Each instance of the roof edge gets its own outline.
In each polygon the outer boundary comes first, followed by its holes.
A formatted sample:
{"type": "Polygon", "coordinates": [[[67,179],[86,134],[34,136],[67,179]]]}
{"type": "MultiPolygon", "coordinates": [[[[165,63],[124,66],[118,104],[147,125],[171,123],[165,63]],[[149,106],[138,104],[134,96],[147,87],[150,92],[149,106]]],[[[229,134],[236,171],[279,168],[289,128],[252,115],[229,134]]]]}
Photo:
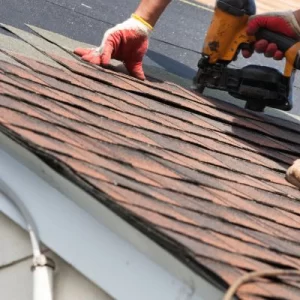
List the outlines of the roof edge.
{"type": "MultiPolygon", "coordinates": [[[[130,277],[130,282],[135,282],[134,286],[143,286],[143,299],[159,299],[152,293],[163,292],[167,295],[162,299],[183,299],[187,300],[206,299],[221,299],[223,294],[220,290],[206,280],[195,273],[189,268],[164,249],[95,199],[89,194],[53,170],[28,150],[4,134],[0,131],[0,159],[1,163],[0,176],[12,185],[20,195],[25,195],[17,181],[21,182],[30,180],[39,191],[40,195],[44,195],[43,200],[46,207],[54,201],[60,206],[73,204],[73,209],[81,210],[81,214],[92,215],[97,221],[98,231],[92,230],[97,233],[90,242],[110,245],[111,249],[105,249],[110,253],[116,252],[116,255],[127,253],[130,246],[130,262],[143,262],[144,265],[139,265],[138,272],[129,272],[124,265],[123,276],[130,277]],[[17,166],[19,171],[16,175],[14,171],[4,170],[9,168],[9,164],[17,166]],[[109,233],[110,237],[106,242],[103,238],[109,233]],[[125,250],[115,246],[121,243],[125,250]],[[144,284],[151,281],[151,286],[144,284]],[[101,240],[97,237],[101,236],[101,240]]],[[[139,299],[138,291],[130,290],[123,280],[120,271],[120,282],[118,283],[114,275],[113,285],[98,274],[94,268],[88,268],[81,262],[75,260],[77,251],[75,246],[73,256],[61,250],[57,252],[60,256],[70,263],[88,278],[115,298],[120,299],[139,299]],[[117,290],[111,287],[118,286],[117,290]]],[[[51,248],[59,249],[54,240],[49,237],[48,231],[45,227],[40,238],[51,248]]],[[[95,257],[86,252],[91,264],[90,266],[94,266],[96,261],[100,259],[99,254],[95,257]]],[[[103,249],[98,244],[97,253],[103,249]]],[[[112,266],[116,263],[112,254],[112,266]]],[[[122,263],[128,263],[124,256],[122,263]]],[[[102,255],[107,260],[107,252],[102,255]]],[[[81,217],[79,224],[83,225],[81,217]]],[[[75,217],[68,213],[68,217],[75,217]]],[[[33,189],[32,194],[37,194],[33,189]]],[[[114,267],[120,269],[119,265],[114,267]]],[[[64,218],[60,221],[65,222],[64,218]]],[[[74,222],[78,225],[75,218],[74,222]]]]}

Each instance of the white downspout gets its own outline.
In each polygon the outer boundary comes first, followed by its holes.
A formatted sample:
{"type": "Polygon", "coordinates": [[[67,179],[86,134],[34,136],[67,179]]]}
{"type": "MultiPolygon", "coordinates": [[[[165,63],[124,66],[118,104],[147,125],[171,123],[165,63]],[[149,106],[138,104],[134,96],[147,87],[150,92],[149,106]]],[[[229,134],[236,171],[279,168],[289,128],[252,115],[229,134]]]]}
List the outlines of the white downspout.
{"type": "Polygon", "coordinates": [[[53,300],[53,276],[55,265],[54,266],[54,261],[46,257],[46,256],[42,254],[36,259],[34,259],[32,268],[33,274],[33,300],[53,300]]]}
{"type": "Polygon", "coordinates": [[[34,220],[26,207],[22,201],[6,183],[0,178],[0,190],[12,203],[21,214],[25,221],[29,234],[31,242],[33,255],[33,263],[32,267],[33,277],[33,300],[53,300],[53,275],[55,267],[54,261],[41,253],[39,242],[38,233],[34,220]]]}

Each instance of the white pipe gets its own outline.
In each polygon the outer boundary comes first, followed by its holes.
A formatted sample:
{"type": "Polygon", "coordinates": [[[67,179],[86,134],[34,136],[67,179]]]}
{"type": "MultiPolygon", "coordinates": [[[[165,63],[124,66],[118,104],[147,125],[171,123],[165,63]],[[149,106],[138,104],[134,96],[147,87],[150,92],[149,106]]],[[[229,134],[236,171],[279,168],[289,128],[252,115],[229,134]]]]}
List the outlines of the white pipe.
{"type": "Polygon", "coordinates": [[[55,266],[54,260],[53,261],[42,254],[40,249],[38,231],[35,225],[34,219],[32,217],[29,211],[17,194],[0,178],[0,190],[15,206],[19,211],[23,217],[26,222],[32,246],[33,256],[33,264],[32,268],[33,274],[33,300],[53,300],[53,274],[55,266]]]}
{"type": "Polygon", "coordinates": [[[53,261],[45,256],[45,255],[42,254],[35,259],[34,258],[32,270],[33,272],[33,300],[53,300],[53,275],[55,266],[53,261]]]}
{"type": "Polygon", "coordinates": [[[30,226],[29,224],[28,229],[30,238],[32,247],[33,255],[34,259],[38,258],[41,254],[40,248],[39,246],[39,242],[37,238],[35,233],[30,226]]]}

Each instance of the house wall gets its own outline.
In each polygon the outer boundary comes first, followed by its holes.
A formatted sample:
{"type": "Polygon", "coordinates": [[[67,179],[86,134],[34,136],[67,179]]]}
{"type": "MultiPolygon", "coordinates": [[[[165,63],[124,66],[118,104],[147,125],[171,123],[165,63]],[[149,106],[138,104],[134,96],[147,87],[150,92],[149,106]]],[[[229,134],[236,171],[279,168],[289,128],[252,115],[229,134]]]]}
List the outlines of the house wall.
{"type": "MultiPolygon", "coordinates": [[[[10,300],[32,300],[32,274],[30,270],[32,258],[32,252],[28,234],[20,227],[0,212],[0,298],[10,300]]],[[[46,255],[54,259],[57,268],[54,277],[54,300],[82,300],[111,300],[112,298],[99,288],[83,276],[72,267],[44,246],[43,250],[46,251],[46,255]]]]}

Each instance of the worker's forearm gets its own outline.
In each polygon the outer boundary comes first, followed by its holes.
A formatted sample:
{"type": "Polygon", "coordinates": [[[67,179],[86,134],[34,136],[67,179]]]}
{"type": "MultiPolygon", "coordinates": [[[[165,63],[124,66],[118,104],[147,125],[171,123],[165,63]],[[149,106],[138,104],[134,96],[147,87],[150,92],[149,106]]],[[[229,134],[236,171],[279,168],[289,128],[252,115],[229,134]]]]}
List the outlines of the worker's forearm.
{"type": "Polygon", "coordinates": [[[299,24],[300,24],[300,8],[298,11],[297,9],[294,13],[295,16],[299,24]]]}
{"type": "Polygon", "coordinates": [[[167,6],[171,1],[172,0],[141,0],[141,1],[138,7],[135,12],[138,15],[153,26],[154,26],[161,15],[167,6]]]}

